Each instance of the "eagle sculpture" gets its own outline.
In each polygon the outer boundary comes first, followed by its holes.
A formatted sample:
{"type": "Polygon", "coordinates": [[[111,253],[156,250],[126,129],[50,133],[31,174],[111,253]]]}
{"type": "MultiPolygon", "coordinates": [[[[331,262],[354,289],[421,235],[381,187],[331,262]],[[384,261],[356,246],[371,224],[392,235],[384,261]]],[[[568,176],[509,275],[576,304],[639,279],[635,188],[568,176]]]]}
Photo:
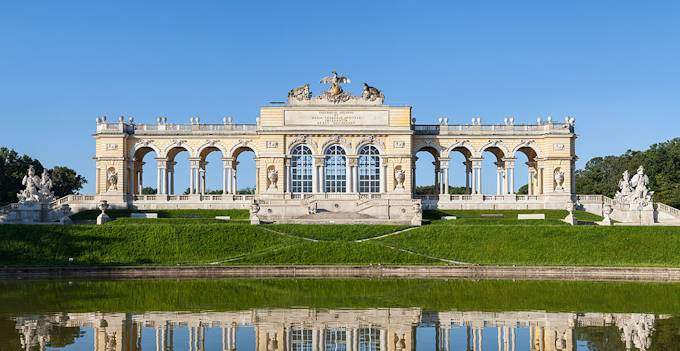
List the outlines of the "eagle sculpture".
{"type": "Polygon", "coordinates": [[[320,83],[326,84],[330,84],[331,86],[327,92],[330,96],[335,96],[339,95],[343,93],[343,91],[340,84],[347,84],[351,83],[350,78],[343,76],[339,76],[336,71],[332,71],[332,75],[325,77],[321,79],[320,83]]]}

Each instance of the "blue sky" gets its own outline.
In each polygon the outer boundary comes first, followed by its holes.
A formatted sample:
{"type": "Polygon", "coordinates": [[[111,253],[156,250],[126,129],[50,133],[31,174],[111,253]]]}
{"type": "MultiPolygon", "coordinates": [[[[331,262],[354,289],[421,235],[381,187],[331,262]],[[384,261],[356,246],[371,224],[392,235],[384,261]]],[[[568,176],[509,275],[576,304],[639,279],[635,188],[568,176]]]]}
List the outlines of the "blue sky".
{"type": "MultiPolygon", "coordinates": [[[[678,136],[680,128],[680,1],[466,1],[426,2],[370,1],[314,2],[146,1],[2,1],[0,11],[0,144],[40,159],[46,166],[68,165],[92,180],[83,192],[92,192],[94,171],[92,134],[96,116],[133,116],[139,121],[153,122],[158,115],[175,122],[187,122],[190,116],[201,116],[203,122],[219,123],[223,116],[233,116],[238,122],[253,123],[261,105],[274,100],[283,100],[290,88],[309,81],[315,93],[321,90],[317,79],[334,69],[359,82],[365,81],[384,90],[389,104],[412,104],[418,123],[432,123],[440,116],[448,116],[451,123],[467,123],[472,116],[480,116],[485,123],[500,122],[505,116],[515,116],[516,123],[533,122],[539,116],[561,118],[568,114],[576,118],[580,167],[593,156],[622,153],[678,136]]],[[[347,88],[359,93],[360,83],[347,88]]],[[[217,185],[221,175],[214,174],[217,185]]]]}

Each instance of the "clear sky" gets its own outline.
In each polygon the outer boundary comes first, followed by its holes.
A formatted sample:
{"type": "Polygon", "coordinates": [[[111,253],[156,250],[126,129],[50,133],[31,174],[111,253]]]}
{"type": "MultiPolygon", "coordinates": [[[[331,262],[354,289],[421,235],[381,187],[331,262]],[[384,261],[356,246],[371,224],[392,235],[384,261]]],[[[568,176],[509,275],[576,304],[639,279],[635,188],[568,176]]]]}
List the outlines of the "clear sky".
{"type": "Polygon", "coordinates": [[[200,116],[203,122],[220,123],[223,116],[232,116],[240,123],[254,123],[260,106],[274,100],[284,100],[289,89],[309,81],[315,93],[322,89],[317,80],[335,69],[356,82],[346,87],[358,94],[364,81],[383,90],[389,104],[411,104],[418,123],[434,123],[439,116],[448,116],[451,123],[465,123],[477,115],[486,123],[497,123],[507,116],[514,116],[517,123],[534,122],[538,116],[559,118],[572,114],[576,119],[579,168],[593,156],[621,153],[680,135],[680,1],[406,1],[271,1],[4,1],[0,4],[0,144],[39,159],[47,166],[68,165],[91,180],[83,192],[93,192],[94,142],[91,137],[96,116],[134,116],[138,122],[153,122],[158,115],[168,117],[171,122],[188,122],[190,116],[200,116]]]}

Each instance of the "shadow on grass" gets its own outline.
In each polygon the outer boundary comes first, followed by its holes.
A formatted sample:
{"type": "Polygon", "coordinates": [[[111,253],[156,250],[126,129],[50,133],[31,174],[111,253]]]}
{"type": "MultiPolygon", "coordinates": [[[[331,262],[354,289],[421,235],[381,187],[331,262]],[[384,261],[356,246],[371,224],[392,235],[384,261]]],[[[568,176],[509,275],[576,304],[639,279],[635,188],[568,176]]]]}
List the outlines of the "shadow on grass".
{"type": "MultiPolygon", "coordinates": [[[[83,262],[82,257],[91,257],[90,252],[109,246],[120,239],[99,235],[92,231],[92,226],[72,226],[68,227],[48,225],[4,225],[0,233],[0,265],[11,266],[66,266],[76,263],[69,260],[71,258],[78,260],[77,264],[104,264],[94,259],[83,262]]],[[[106,262],[106,264],[123,264],[114,262],[106,262]]]]}

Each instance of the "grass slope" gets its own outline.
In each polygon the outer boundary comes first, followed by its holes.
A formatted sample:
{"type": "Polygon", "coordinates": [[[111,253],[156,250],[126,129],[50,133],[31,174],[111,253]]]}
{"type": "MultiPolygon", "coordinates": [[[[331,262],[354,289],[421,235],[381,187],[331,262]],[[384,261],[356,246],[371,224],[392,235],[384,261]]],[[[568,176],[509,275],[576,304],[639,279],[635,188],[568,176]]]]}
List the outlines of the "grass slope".
{"type": "Polygon", "coordinates": [[[0,265],[68,265],[71,257],[75,260],[71,264],[82,265],[178,264],[206,264],[290,244],[298,240],[268,232],[260,227],[240,225],[202,224],[177,225],[157,224],[155,225],[109,225],[101,226],[81,225],[77,226],[27,225],[4,225],[0,227],[0,265]]]}
{"type": "MultiPolygon", "coordinates": [[[[333,264],[346,265],[369,264],[443,264],[435,258],[490,265],[574,265],[597,266],[659,266],[680,267],[680,227],[568,226],[559,221],[567,211],[428,211],[425,216],[433,219],[431,224],[395,235],[362,243],[353,242],[358,239],[378,237],[407,227],[388,225],[281,225],[251,226],[245,219],[223,222],[212,219],[217,214],[241,218],[247,216],[247,210],[169,210],[159,211],[160,219],[140,219],[120,218],[103,226],[85,225],[66,226],[34,225],[0,225],[0,265],[25,266],[50,265],[118,265],[145,264],[160,265],[221,263],[226,264],[333,264]],[[520,221],[516,219],[517,213],[546,213],[546,221],[520,221]],[[461,219],[449,221],[435,220],[445,214],[456,215],[461,219]],[[482,217],[487,213],[502,213],[503,218],[482,217]]],[[[598,220],[597,216],[577,212],[581,220],[598,220]]]]}
{"type": "Polygon", "coordinates": [[[365,224],[349,225],[319,225],[313,224],[309,225],[291,224],[270,225],[271,229],[287,233],[293,235],[312,239],[330,241],[351,241],[368,238],[375,237],[400,230],[408,228],[408,226],[389,225],[369,225],[365,224]]]}
{"type": "Polygon", "coordinates": [[[456,225],[442,226],[431,225],[415,229],[399,235],[380,239],[379,242],[405,249],[438,257],[472,263],[500,265],[580,265],[593,266],[597,265],[616,266],[680,266],[680,227],[638,227],[616,226],[612,227],[590,226],[513,226],[501,225],[491,226],[456,225]]]}

